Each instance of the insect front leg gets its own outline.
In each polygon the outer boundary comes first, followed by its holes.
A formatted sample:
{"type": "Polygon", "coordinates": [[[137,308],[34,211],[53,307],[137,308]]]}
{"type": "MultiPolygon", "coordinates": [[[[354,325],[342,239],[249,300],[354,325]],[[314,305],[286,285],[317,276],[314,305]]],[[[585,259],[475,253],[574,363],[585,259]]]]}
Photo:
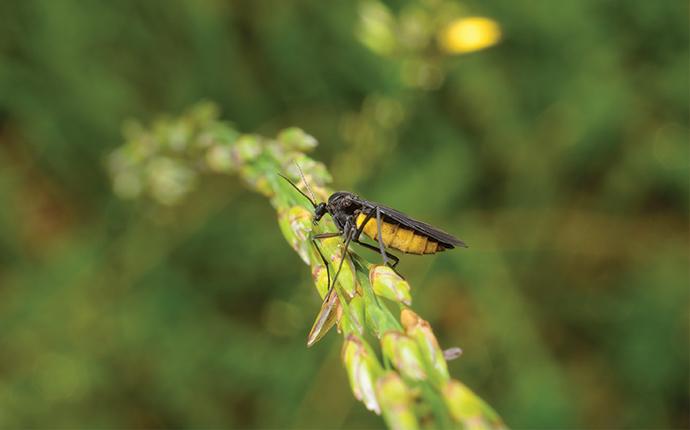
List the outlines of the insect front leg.
{"type": "Polygon", "coordinates": [[[322,240],[339,236],[340,236],[344,233],[341,231],[337,232],[329,232],[312,235],[311,240],[313,244],[316,248],[319,255],[326,269],[327,273],[328,287],[328,291],[330,291],[331,287],[330,267],[318,244],[317,240],[322,240]]]}
{"type": "Polygon", "coordinates": [[[347,258],[347,252],[351,241],[356,233],[356,229],[352,217],[351,217],[346,220],[343,230],[345,238],[345,242],[343,248],[342,256],[331,287],[331,289],[335,287],[335,283],[342,268],[345,258],[347,258]]]}
{"type": "Polygon", "coordinates": [[[330,270],[329,265],[319,246],[316,238],[314,237],[313,236],[311,240],[317,251],[320,257],[327,272],[327,281],[328,281],[327,285],[329,290],[330,290],[330,270]]]}
{"type": "Polygon", "coordinates": [[[326,297],[328,299],[333,290],[344,261],[347,255],[349,244],[356,232],[353,221],[350,216],[346,221],[342,231],[336,232],[328,232],[315,235],[312,236],[312,240],[326,268],[329,288],[326,297]],[[316,241],[336,237],[343,236],[345,241],[342,258],[341,259],[339,265],[332,282],[330,280],[330,272],[329,265],[326,259],[316,241]]]}
{"type": "Polygon", "coordinates": [[[312,236],[312,240],[321,240],[325,239],[339,236],[343,235],[343,232],[325,232],[327,233],[323,233],[317,234],[312,236]]]}
{"type": "Polygon", "coordinates": [[[331,283],[330,266],[319,245],[320,240],[341,236],[343,234],[342,230],[337,232],[328,232],[317,234],[310,234],[310,240],[316,249],[321,260],[327,272],[327,291],[324,297],[317,319],[309,333],[307,341],[307,346],[311,346],[323,336],[330,328],[333,325],[335,317],[333,313],[334,306],[338,303],[338,298],[335,294],[334,286],[337,279],[337,275],[331,283]]]}

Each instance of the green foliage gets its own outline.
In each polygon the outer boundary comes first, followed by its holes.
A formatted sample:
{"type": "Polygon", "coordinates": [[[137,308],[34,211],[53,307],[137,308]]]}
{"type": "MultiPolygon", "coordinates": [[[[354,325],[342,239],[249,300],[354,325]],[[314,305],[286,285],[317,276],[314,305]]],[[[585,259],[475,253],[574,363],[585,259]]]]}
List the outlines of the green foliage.
{"type": "MultiPolygon", "coordinates": [[[[122,1],[110,2],[11,0],[0,2],[0,260],[0,428],[242,427],[359,428],[380,426],[380,420],[354,400],[338,357],[340,338],[331,334],[308,350],[303,345],[319,302],[291,248],[276,243],[275,215],[263,199],[238,183],[209,176],[187,184],[196,189],[173,210],[141,202],[123,202],[113,195],[105,157],[122,143],[122,124],[130,117],[151,119],[163,112],[178,112],[201,99],[214,100],[239,129],[269,136],[295,124],[321,141],[313,157],[324,161],[341,186],[458,234],[471,248],[434,257],[403,257],[399,268],[410,282],[414,307],[430,321],[441,345],[460,345],[465,352],[448,370],[493,405],[514,428],[688,428],[688,151],[688,46],[687,3],[634,0],[624,2],[464,2],[447,14],[488,16],[500,24],[503,40],[491,49],[462,56],[443,56],[430,45],[420,48],[388,39],[395,51],[373,51],[361,39],[363,5],[351,2],[288,1],[122,1]]],[[[384,4],[396,30],[429,17],[438,2],[403,0],[384,4]]],[[[190,180],[184,174],[169,176],[162,184],[190,180]]],[[[382,388],[397,393],[395,377],[382,388]]],[[[217,168],[229,161],[220,152],[217,168]]]]}

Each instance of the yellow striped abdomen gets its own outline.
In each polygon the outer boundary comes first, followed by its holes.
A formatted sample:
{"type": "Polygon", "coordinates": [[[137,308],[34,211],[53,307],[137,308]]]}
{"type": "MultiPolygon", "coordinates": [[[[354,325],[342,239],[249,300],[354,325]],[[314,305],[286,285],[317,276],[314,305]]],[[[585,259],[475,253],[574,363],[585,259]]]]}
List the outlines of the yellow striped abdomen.
{"type": "MultiPolygon", "coordinates": [[[[390,223],[382,220],[381,225],[381,229],[383,242],[386,247],[412,254],[433,254],[446,249],[436,241],[427,236],[406,228],[399,224],[390,223]]],[[[366,235],[378,243],[378,231],[376,218],[372,217],[367,223],[362,231],[366,235]]],[[[364,214],[359,214],[356,221],[358,229],[362,224],[366,217],[364,214]]]]}

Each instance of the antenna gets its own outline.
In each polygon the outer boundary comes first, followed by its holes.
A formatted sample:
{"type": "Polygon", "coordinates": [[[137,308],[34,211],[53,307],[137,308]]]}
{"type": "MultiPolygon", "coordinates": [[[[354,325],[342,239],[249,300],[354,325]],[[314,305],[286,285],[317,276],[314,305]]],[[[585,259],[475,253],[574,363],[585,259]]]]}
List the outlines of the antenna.
{"type": "Polygon", "coordinates": [[[284,179],[302,195],[309,200],[313,207],[316,207],[315,201],[306,194],[301,190],[289,179],[285,176],[279,173],[277,174],[284,179]]]}
{"type": "Polygon", "coordinates": [[[299,165],[295,162],[295,164],[297,167],[301,176],[305,186],[312,198],[311,199],[312,202],[315,202],[316,200],[315,196],[308,183],[304,175],[302,170],[299,165]]]}

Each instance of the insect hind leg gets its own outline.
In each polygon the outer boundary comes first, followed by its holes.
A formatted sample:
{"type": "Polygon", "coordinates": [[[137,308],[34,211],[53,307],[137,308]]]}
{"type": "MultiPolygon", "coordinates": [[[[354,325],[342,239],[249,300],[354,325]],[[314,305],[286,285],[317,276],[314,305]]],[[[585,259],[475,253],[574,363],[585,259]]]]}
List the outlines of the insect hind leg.
{"type": "Polygon", "coordinates": [[[385,249],[385,245],[383,241],[382,226],[382,220],[380,208],[376,206],[375,210],[377,226],[377,241],[379,245],[379,250],[383,258],[384,265],[389,265],[393,270],[398,263],[400,259],[388,253],[385,249]],[[395,262],[391,265],[388,263],[387,258],[391,258],[395,262]]]}
{"type": "Polygon", "coordinates": [[[380,208],[376,207],[369,210],[359,228],[357,228],[353,241],[365,247],[380,253],[383,259],[384,264],[390,266],[395,272],[395,268],[399,262],[399,257],[389,253],[385,250],[385,246],[382,239],[381,225],[382,225],[380,208]],[[379,245],[378,248],[366,243],[361,242],[359,238],[368,221],[373,218],[374,214],[376,215],[377,229],[378,234],[377,241],[379,245]],[[393,261],[392,265],[388,262],[389,259],[393,261]]]}
{"type": "MultiPolygon", "coordinates": [[[[395,268],[399,262],[399,257],[396,256],[384,250],[385,256],[389,259],[393,261],[393,263],[388,265],[392,268],[395,269],[395,268]]],[[[361,242],[359,240],[355,240],[354,242],[362,246],[377,252],[377,253],[381,253],[379,248],[374,246],[367,243],[361,242]]],[[[384,264],[388,264],[388,262],[384,262],[384,264]]]]}

